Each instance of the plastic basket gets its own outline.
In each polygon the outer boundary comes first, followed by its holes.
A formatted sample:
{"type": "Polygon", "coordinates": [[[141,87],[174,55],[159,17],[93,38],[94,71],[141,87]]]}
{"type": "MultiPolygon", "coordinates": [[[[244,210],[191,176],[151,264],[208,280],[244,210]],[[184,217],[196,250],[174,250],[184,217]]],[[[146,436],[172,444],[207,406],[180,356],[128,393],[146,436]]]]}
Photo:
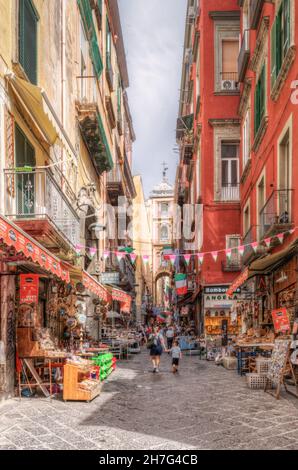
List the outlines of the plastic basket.
{"type": "MultiPolygon", "coordinates": [[[[266,375],[262,374],[252,373],[248,373],[250,374],[246,374],[247,382],[249,388],[252,389],[256,390],[263,389],[265,388],[266,380],[266,375]]],[[[270,381],[268,381],[268,388],[272,388],[273,386],[272,382],[270,381]]]]}
{"type": "Polygon", "coordinates": [[[256,369],[258,374],[267,374],[269,367],[270,361],[272,361],[268,358],[261,357],[257,357],[256,360],[256,369]]]}

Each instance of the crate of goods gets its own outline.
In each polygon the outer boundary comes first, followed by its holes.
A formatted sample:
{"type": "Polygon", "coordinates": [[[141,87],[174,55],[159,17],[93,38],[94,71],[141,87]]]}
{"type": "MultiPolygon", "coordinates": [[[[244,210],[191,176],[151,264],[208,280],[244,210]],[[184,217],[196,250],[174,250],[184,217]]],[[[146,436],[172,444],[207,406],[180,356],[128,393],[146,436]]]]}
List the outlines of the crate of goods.
{"type": "Polygon", "coordinates": [[[82,362],[83,363],[68,363],[64,365],[63,399],[66,401],[68,400],[83,401],[90,401],[100,394],[101,389],[101,385],[100,380],[92,378],[96,373],[92,364],[88,365],[82,362]]]}
{"type": "Polygon", "coordinates": [[[271,359],[262,357],[257,357],[256,360],[256,370],[258,374],[267,374],[269,367],[269,366],[271,359]]]}
{"type": "MultiPolygon", "coordinates": [[[[256,390],[263,389],[265,388],[266,380],[266,374],[250,373],[246,375],[247,383],[249,388],[252,389],[256,390]]],[[[268,381],[268,388],[272,388],[273,385],[271,381],[268,381]]]]}

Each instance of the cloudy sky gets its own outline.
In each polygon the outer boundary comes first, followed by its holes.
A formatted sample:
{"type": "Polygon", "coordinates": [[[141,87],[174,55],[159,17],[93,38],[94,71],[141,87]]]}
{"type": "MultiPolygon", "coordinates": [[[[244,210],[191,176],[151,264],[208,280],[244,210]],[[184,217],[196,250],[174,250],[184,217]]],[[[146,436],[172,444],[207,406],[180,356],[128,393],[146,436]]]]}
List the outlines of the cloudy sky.
{"type": "Polygon", "coordinates": [[[162,174],[162,161],[168,164],[170,181],[174,182],[176,166],[179,158],[173,149],[176,145],[175,138],[175,131],[179,100],[186,8],[187,0],[118,0],[119,5],[129,72],[130,86],[128,90],[129,100],[137,138],[134,147],[134,161],[133,170],[134,174],[142,174],[145,192],[147,197],[153,186],[161,180],[162,174]]]}

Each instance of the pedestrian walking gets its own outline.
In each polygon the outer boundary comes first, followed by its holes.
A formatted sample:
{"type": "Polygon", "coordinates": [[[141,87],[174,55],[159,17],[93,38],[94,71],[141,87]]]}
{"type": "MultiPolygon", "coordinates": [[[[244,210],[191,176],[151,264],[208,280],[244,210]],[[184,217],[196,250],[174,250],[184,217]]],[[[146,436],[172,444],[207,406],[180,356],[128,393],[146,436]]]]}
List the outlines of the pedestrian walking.
{"type": "Polygon", "coordinates": [[[177,373],[178,372],[179,362],[182,357],[182,354],[181,349],[177,340],[175,340],[174,339],[173,344],[172,348],[167,352],[170,352],[172,359],[172,371],[173,373],[177,373]]]}
{"type": "Polygon", "coordinates": [[[169,326],[166,332],[167,346],[168,350],[170,350],[172,348],[175,332],[174,333],[174,328],[171,326],[169,326]]]}
{"type": "Polygon", "coordinates": [[[159,328],[160,327],[154,327],[152,332],[149,337],[148,343],[147,344],[147,348],[150,349],[150,355],[153,367],[153,373],[159,372],[160,360],[162,353],[165,348],[163,335],[162,334],[159,328]]]}

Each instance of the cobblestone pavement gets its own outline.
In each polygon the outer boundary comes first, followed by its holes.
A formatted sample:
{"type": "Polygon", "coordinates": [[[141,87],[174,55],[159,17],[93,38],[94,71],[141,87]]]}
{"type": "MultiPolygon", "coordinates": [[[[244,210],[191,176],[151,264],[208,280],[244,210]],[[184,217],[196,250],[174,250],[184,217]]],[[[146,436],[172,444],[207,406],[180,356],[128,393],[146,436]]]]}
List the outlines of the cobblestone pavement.
{"type": "Polygon", "coordinates": [[[152,374],[147,351],[128,361],[123,361],[104,386],[101,396],[90,403],[64,402],[55,399],[51,401],[42,398],[24,399],[13,399],[0,406],[0,449],[103,449],[144,450],[233,449],[298,449],[298,400],[284,394],[279,401],[262,391],[253,391],[248,389],[244,378],[240,378],[235,371],[229,371],[193,356],[183,358],[179,375],[173,375],[170,371],[170,358],[165,354],[162,358],[162,365],[160,374],[152,374]]]}

